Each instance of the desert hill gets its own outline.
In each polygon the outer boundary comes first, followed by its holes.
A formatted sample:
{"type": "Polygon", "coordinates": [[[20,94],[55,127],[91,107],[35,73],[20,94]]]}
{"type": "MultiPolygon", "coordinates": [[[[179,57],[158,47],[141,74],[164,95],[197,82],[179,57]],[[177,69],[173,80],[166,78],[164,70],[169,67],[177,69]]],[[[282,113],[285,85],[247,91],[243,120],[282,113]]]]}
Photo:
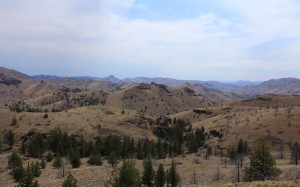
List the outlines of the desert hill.
{"type": "Polygon", "coordinates": [[[280,79],[274,79],[267,81],[263,82],[259,85],[245,86],[235,89],[232,89],[231,92],[246,97],[253,97],[259,95],[271,94],[286,95],[299,95],[300,93],[300,79],[292,78],[284,78],[280,79]]]}
{"type": "MultiPolygon", "coordinates": [[[[300,97],[297,93],[299,79],[284,79],[267,81],[259,85],[242,87],[236,92],[231,93],[209,88],[200,84],[195,84],[183,82],[173,87],[155,82],[145,83],[124,82],[116,83],[111,82],[114,77],[106,81],[99,81],[91,78],[31,77],[13,70],[0,67],[0,90],[1,94],[0,103],[0,128],[1,136],[0,140],[4,142],[0,159],[0,186],[12,186],[16,184],[9,173],[8,164],[8,157],[13,150],[20,152],[23,140],[32,138],[33,134],[40,133],[46,138],[53,129],[58,128],[65,132],[78,138],[82,136],[88,140],[94,140],[98,137],[106,137],[110,134],[133,137],[135,139],[146,139],[157,141],[158,137],[163,138],[163,132],[171,133],[179,129],[180,124],[188,124],[184,128],[182,149],[183,153],[172,155],[172,141],[170,146],[169,158],[161,159],[153,158],[155,170],[160,162],[168,170],[174,157],[183,186],[197,186],[192,182],[195,175],[199,185],[212,186],[237,186],[247,186],[252,184],[246,183],[236,183],[237,168],[235,162],[229,160],[227,151],[238,143],[239,139],[247,140],[250,151],[261,137],[265,137],[273,155],[277,158],[278,167],[284,171],[276,180],[293,180],[299,178],[300,168],[291,163],[290,148],[293,143],[300,140],[300,97]],[[186,141],[192,133],[203,126],[205,130],[205,142],[192,153],[188,146],[190,142],[186,141]],[[4,135],[10,130],[15,134],[15,143],[11,150],[4,140],[4,135]],[[208,147],[212,148],[212,156],[208,159],[204,158],[208,147]],[[283,159],[279,159],[281,154],[285,155],[283,159]],[[244,100],[240,98],[252,96],[244,100]]],[[[78,181],[78,186],[104,186],[111,176],[112,167],[107,161],[106,157],[102,155],[103,166],[92,166],[87,163],[88,157],[81,158],[82,167],[72,169],[65,156],[66,167],[78,181]]],[[[37,178],[41,186],[60,186],[65,179],[57,176],[60,171],[48,163],[41,176],[37,178]]],[[[136,165],[140,172],[143,172],[143,160],[137,160],[136,165]]],[[[24,154],[22,157],[25,163],[36,159],[24,154]]],[[[291,184],[297,186],[299,181],[293,182],[279,182],[274,184],[291,184]]],[[[245,157],[245,165],[249,164],[248,157],[245,157]]],[[[271,181],[257,185],[270,185],[271,181]]]]}
{"type": "Polygon", "coordinates": [[[195,86],[190,85],[174,88],[159,84],[152,84],[131,84],[124,89],[117,91],[109,93],[106,102],[107,106],[115,106],[120,108],[124,108],[136,110],[156,115],[165,115],[177,113],[186,110],[197,107],[201,107],[218,106],[230,103],[235,99],[221,92],[209,89],[199,85],[195,86]]]}
{"type": "Polygon", "coordinates": [[[144,83],[149,84],[153,83],[166,85],[172,87],[176,87],[181,86],[186,83],[195,84],[199,84],[204,86],[208,88],[224,91],[229,89],[233,89],[239,87],[232,84],[220,83],[222,82],[214,81],[206,81],[188,80],[180,80],[169,78],[164,78],[158,77],[154,78],[142,77],[138,77],[134,78],[128,78],[124,79],[125,82],[144,83]]]}

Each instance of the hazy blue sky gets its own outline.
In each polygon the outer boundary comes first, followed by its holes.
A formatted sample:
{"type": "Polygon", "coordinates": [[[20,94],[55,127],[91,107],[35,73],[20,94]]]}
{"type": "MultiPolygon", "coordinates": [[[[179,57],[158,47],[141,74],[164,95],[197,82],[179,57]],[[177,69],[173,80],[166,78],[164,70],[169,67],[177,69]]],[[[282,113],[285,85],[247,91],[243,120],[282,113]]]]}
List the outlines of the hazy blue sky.
{"type": "Polygon", "coordinates": [[[0,0],[0,66],[17,69],[30,75],[39,74],[54,74],[62,76],[73,76],[86,75],[102,77],[112,74],[120,78],[141,76],[156,77],[168,77],[181,79],[229,81],[234,80],[265,80],[273,78],[290,77],[300,77],[300,0],[294,0],[0,0]]]}

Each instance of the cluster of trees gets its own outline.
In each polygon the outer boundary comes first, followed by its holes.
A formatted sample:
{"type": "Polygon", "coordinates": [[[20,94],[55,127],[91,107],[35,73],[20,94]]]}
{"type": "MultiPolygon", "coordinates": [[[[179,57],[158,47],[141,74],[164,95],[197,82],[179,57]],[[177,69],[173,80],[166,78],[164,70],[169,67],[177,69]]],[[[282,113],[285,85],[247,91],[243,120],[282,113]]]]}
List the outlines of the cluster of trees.
{"type": "Polygon", "coordinates": [[[111,186],[116,187],[127,187],[129,186],[134,187],[138,187],[142,184],[146,186],[151,187],[157,186],[158,187],[163,187],[167,182],[167,186],[171,185],[173,187],[177,186],[179,184],[180,180],[179,174],[177,173],[176,166],[174,160],[172,162],[170,169],[165,171],[165,170],[162,164],[160,164],[156,172],[154,168],[151,160],[149,158],[144,161],[144,169],[143,174],[140,178],[139,172],[135,167],[135,162],[132,160],[124,160],[122,165],[119,169],[115,170],[113,175],[114,175],[113,181],[111,182],[111,186]]]}
{"type": "Polygon", "coordinates": [[[62,157],[68,156],[73,167],[80,167],[80,158],[89,157],[89,163],[93,165],[102,165],[101,157],[104,156],[113,164],[119,159],[136,158],[142,160],[149,157],[159,159],[166,158],[167,156],[171,157],[183,153],[184,142],[190,152],[197,152],[198,148],[204,145],[205,137],[205,132],[204,128],[198,129],[195,132],[191,131],[184,136],[183,135],[184,127],[186,126],[185,122],[181,120],[177,120],[177,124],[168,129],[166,139],[159,138],[157,142],[147,139],[140,139],[136,142],[133,138],[126,137],[122,137],[115,135],[110,135],[104,138],[97,137],[95,141],[86,141],[82,136],[78,138],[74,135],[68,135],[67,133],[63,133],[60,129],[56,129],[51,132],[49,136],[41,134],[35,134],[27,139],[22,141],[21,148],[21,152],[25,155],[32,157],[40,158],[44,154],[47,149],[51,150],[55,155],[62,157]]]}
{"type": "Polygon", "coordinates": [[[165,140],[169,143],[169,147],[168,149],[169,155],[173,156],[183,154],[185,150],[184,151],[185,146],[191,154],[197,152],[200,147],[204,146],[205,142],[206,135],[204,127],[200,129],[198,128],[194,131],[193,132],[192,127],[189,121],[175,118],[172,120],[169,118],[161,119],[163,118],[158,118],[156,121],[156,125],[159,126],[155,129],[154,130],[154,134],[155,134],[159,137],[165,140]]]}
{"type": "MultiPolygon", "coordinates": [[[[46,113],[50,110],[46,109],[37,108],[26,106],[25,107],[20,105],[21,104],[16,104],[18,105],[14,105],[9,107],[10,109],[10,111],[19,113],[24,112],[42,113],[44,112],[46,113]]],[[[61,110],[53,107],[51,110],[53,112],[61,112],[61,110]]]]}
{"type": "Polygon", "coordinates": [[[8,164],[10,169],[10,173],[13,177],[15,181],[19,183],[19,186],[37,187],[39,186],[38,183],[34,178],[39,177],[41,173],[41,168],[46,166],[37,161],[37,162],[29,164],[29,162],[26,168],[24,168],[22,164],[22,160],[20,156],[15,152],[13,152],[9,157],[8,164]]]}
{"type": "Polygon", "coordinates": [[[240,165],[242,168],[243,164],[243,157],[248,155],[249,151],[248,143],[242,139],[240,139],[237,145],[231,147],[228,151],[228,157],[229,157],[231,161],[237,161],[240,165]]]}

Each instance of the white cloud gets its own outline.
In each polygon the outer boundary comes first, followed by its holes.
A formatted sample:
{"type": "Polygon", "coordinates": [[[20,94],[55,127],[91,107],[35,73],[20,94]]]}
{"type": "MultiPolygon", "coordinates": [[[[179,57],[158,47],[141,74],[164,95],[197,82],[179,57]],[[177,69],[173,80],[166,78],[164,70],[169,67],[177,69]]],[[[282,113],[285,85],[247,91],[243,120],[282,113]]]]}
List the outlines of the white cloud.
{"type": "MultiPolygon", "coordinates": [[[[88,59],[92,58],[105,66],[109,66],[110,62],[118,63],[122,66],[141,64],[152,65],[166,70],[172,68],[174,76],[183,70],[188,77],[189,71],[193,72],[198,69],[208,73],[204,76],[198,75],[197,79],[213,79],[209,72],[215,72],[219,69],[227,69],[231,73],[228,69],[241,71],[245,71],[249,68],[254,69],[264,68],[267,72],[267,65],[274,63],[274,67],[280,67],[285,63],[291,68],[299,57],[298,42],[267,51],[267,55],[260,53],[249,53],[249,50],[270,41],[280,38],[299,38],[300,24],[300,2],[293,0],[272,0],[261,1],[255,0],[249,1],[239,0],[235,1],[225,0],[219,1],[219,5],[226,11],[234,11],[238,17],[229,17],[226,13],[210,12],[202,14],[197,17],[170,21],[166,21],[139,19],[131,19],[126,16],[127,11],[134,8],[152,11],[146,4],[139,4],[132,0],[102,0],[98,1],[88,0],[84,1],[76,0],[60,0],[45,1],[31,0],[25,1],[15,0],[0,2],[0,51],[14,51],[18,53],[25,50],[30,53],[47,52],[55,53],[68,56],[73,58],[88,59]],[[281,62],[278,58],[287,59],[289,62],[281,62]],[[278,59],[273,58],[273,54],[278,59]]],[[[86,60],[82,60],[82,64],[87,65],[86,60]]],[[[235,75],[230,75],[231,81],[235,75]]],[[[221,73],[225,76],[227,71],[221,73]]]]}

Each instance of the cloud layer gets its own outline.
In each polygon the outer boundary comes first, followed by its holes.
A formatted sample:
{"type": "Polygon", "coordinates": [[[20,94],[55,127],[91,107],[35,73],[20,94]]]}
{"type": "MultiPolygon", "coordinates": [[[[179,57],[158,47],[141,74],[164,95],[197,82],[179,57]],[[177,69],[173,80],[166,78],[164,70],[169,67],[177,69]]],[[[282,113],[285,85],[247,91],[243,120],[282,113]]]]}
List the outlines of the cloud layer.
{"type": "Polygon", "coordinates": [[[293,0],[267,0],[262,2],[257,0],[246,1],[242,0],[233,1],[227,0],[221,0],[208,3],[202,0],[192,3],[188,0],[182,9],[182,1],[173,1],[168,4],[155,4],[145,0],[136,1],[132,0],[62,0],[41,1],[35,0],[12,0],[0,2],[0,56],[1,60],[0,65],[18,69],[31,74],[56,74],[69,76],[74,75],[82,75],[105,76],[111,74],[121,77],[150,76],[160,76],[184,79],[215,80],[225,81],[242,79],[255,80],[263,80],[282,77],[299,77],[297,70],[300,66],[298,62],[300,45],[300,2],[293,0]]]}

